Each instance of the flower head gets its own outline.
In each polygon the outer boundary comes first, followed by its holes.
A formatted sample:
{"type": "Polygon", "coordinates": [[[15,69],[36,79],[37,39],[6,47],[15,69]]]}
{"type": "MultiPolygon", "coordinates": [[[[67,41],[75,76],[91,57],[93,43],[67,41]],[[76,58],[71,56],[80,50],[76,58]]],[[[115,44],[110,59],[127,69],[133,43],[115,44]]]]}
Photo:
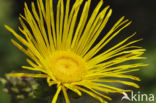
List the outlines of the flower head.
{"type": "Polygon", "coordinates": [[[22,26],[18,28],[24,35],[24,37],[17,34],[14,30],[7,26],[6,27],[22,44],[22,45],[13,40],[11,40],[14,45],[27,55],[30,57],[26,61],[32,66],[22,66],[22,68],[35,71],[39,71],[39,74],[21,73],[17,73],[7,74],[10,76],[22,77],[26,77],[47,78],[47,82],[50,86],[57,85],[57,90],[52,100],[52,103],[56,103],[59,94],[62,90],[67,103],[70,103],[70,101],[67,94],[67,90],[71,90],[81,96],[81,92],[84,92],[99,100],[101,103],[105,103],[107,101],[105,99],[111,100],[112,99],[104,94],[111,93],[122,93],[123,91],[127,92],[131,90],[125,90],[121,88],[110,85],[107,83],[118,83],[138,88],[140,87],[136,83],[125,80],[125,79],[129,79],[139,81],[141,80],[139,78],[128,74],[126,74],[133,71],[137,71],[140,69],[135,69],[136,67],[145,66],[145,64],[139,63],[131,64],[117,65],[130,60],[143,59],[145,58],[140,56],[144,53],[145,49],[137,46],[131,45],[133,44],[141,40],[141,39],[129,42],[127,41],[135,35],[135,33],[108,49],[102,52],[101,51],[109,42],[125,28],[131,24],[131,21],[125,20],[124,17],[120,18],[109,31],[105,34],[101,40],[97,39],[106,25],[111,15],[112,11],[109,6],[105,7],[104,9],[100,10],[103,4],[103,0],[99,2],[93,11],[91,16],[88,18],[91,0],[86,1],[83,7],[82,12],[80,12],[80,8],[84,0],[76,0],[72,7],[70,4],[70,0],[66,0],[65,4],[63,0],[58,0],[57,7],[56,15],[54,15],[53,6],[53,0],[45,0],[44,4],[42,0],[37,0],[37,9],[32,1],[32,10],[29,10],[27,5],[25,2],[24,16],[20,15],[19,20],[22,26]],[[81,13],[81,15],[78,20],[78,15],[81,13]],[[126,78],[121,80],[120,78],[126,78]]]}

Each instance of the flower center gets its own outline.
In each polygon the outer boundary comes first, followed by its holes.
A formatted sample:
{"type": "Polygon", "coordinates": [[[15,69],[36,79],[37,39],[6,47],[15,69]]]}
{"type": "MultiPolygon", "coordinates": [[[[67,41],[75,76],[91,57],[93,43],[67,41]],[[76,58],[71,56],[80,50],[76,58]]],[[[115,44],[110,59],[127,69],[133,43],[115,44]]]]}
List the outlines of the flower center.
{"type": "Polygon", "coordinates": [[[65,82],[72,82],[81,81],[85,73],[86,69],[86,64],[81,57],[72,52],[62,51],[61,51],[54,53],[52,56],[52,63],[51,68],[52,66],[52,72],[54,76],[58,81],[65,82]]]}

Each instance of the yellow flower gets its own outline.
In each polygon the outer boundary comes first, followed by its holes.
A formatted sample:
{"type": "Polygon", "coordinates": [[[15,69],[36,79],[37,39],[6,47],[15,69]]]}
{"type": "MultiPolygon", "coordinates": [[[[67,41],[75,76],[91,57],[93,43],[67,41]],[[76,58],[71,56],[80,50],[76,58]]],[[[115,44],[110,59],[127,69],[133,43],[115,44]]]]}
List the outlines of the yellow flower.
{"type": "Polygon", "coordinates": [[[84,92],[97,99],[102,103],[106,103],[106,99],[111,100],[111,98],[105,95],[108,93],[122,93],[123,91],[127,92],[131,90],[125,90],[121,88],[114,86],[108,83],[118,83],[138,88],[140,87],[136,84],[128,79],[139,81],[141,80],[139,78],[128,74],[127,73],[140,70],[134,68],[147,65],[146,64],[138,63],[133,64],[117,65],[130,60],[143,59],[145,58],[140,56],[144,53],[145,49],[137,46],[131,45],[133,44],[141,40],[141,39],[129,42],[128,40],[135,35],[135,33],[113,46],[106,50],[102,50],[117,35],[125,28],[131,24],[131,21],[126,20],[122,16],[109,31],[104,36],[101,40],[97,39],[102,31],[105,27],[111,15],[112,11],[109,6],[105,7],[104,9],[100,10],[103,4],[103,0],[99,2],[92,13],[92,15],[88,18],[91,0],[86,1],[81,12],[80,8],[84,0],[76,0],[72,7],[70,5],[70,0],[66,0],[65,7],[63,0],[58,0],[57,7],[56,15],[54,17],[53,4],[53,0],[45,0],[44,4],[42,0],[37,0],[37,10],[34,3],[32,1],[31,12],[28,8],[27,4],[25,2],[24,16],[20,15],[19,20],[21,24],[22,28],[20,26],[19,29],[24,35],[24,37],[17,34],[14,30],[7,26],[5,26],[22,44],[22,45],[13,40],[11,40],[14,45],[31,58],[26,61],[32,66],[22,66],[22,68],[35,71],[39,71],[41,74],[21,73],[16,73],[8,74],[9,76],[22,77],[26,77],[47,78],[47,82],[49,86],[57,85],[57,90],[52,100],[52,103],[56,103],[59,93],[62,91],[65,97],[66,103],[70,103],[70,101],[67,94],[67,90],[71,90],[81,96],[81,92],[84,92]],[[78,15],[82,14],[78,20],[78,15]],[[124,78],[126,79],[119,79],[124,78]]]}

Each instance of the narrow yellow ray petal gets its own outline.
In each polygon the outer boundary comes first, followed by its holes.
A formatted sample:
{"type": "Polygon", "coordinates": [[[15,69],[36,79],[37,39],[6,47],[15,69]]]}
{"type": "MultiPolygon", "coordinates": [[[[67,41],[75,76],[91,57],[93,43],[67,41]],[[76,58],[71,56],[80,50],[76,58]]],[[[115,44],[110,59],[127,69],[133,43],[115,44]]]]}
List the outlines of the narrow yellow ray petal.
{"type": "Polygon", "coordinates": [[[47,78],[49,76],[45,74],[37,74],[23,73],[10,73],[8,74],[7,75],[7,76],[14,77],[28,77],[41,78],[47,78]]]}
{"type": "MultiPolygon", "coordinates": [[[[89,89],[98,95],[103,97],[104,98],[108,99],[109,100],[113,100],[111,98],[95,90],[94,91],[94,86],[90,85],[86,85],[88,84],[84,85],[83,86],[89,89]]],[[[103,90],[105,90],[104,87],[103,90]]]]}
{"type": "MultiPolygon", "coordinates": [[[[73,34],[75,27],[76,22],[78,15],[78,11],[79,13],[80,7],[81,5],[83,0],[81,0],[81,1],[77,7],[75,7],[75,10],[71,20],[71,24],[67,24],[70,25],[69,33],[67,39],[67,43],[66,41],[67,45],[68,46],[70,46],[66,48],[71,48],[71,46],[73,34]]],[[[70,18],[69,17],[69,19],[70,19],[70,18]]]]}
{"type": "MultiPolygon", "coordinates": [[[[99,87],[91,82],[91,80],[85,80],[80,82],[77,82],[77,83],[72,83],[73,85],[79,85],[79,86],[89,87],[102,92],[109,94],[108,93],[117,93],[117,91],[116,90],[112,90],[107,88],[102,88],[102,87],[99,87]]],[[[93,78],[93,80],[95,80],[95,78],[93,78]]],[[[89,78],[90,79],[90,78],[89,78]]],[[[92,79],[92,78],[91,79],[92,79]]]]}
{"type": "Polygon", "coordinates": [[[105,98],[109,100],[113,100],[111,98],[103,94],[98,92],[95,90],[90,88],[90,90],[97,94],[98,95],[103,96],[101,97],[105,98]]]}
{"type": "MultiPolygon", "coordinates": [[[[46,48],[45,43],[42,43],[43,41],[42,42],[43,38],[41,37],[39,37],[39,39],[37,35],[38,40],[38,41],[37,40],[38,44],[40,44],[42,45],[38,45],[36,48],[33,44],[30,43],[27,47],[33,52],[35,52],[35,56],[36,54],[39,55],[37,56],[42,55],[42,57],[46,56],[48,54],[48,50],[47,53],[45,53],[46,51],[45,52],[46,48]],[[41,39],[42,39],[42,40],[41,41],[41,39]],[[38,52],[39,53],[37,53],[37,52],[38,52]],[[40,43],[39,42],[40,41],[40,43]]],[[[37,30],[33,31],[36,33],[34,34],[39,34],[35,31],[37,30]]]]}
{"type": "MultiPolygon", "coordinates": [[[[76,30],[72,43],[71,48],[74,48],[74,50],[76,46],[78,41],[79,41],[79,40],[81,36],[81,34],[83,30],[88,17],[89,9],[91,2],[91,0],[88,0],[85,4],[85,5],[82,12],[79,23],[76,30]]],[[[76,51],[75,50],[75,52],[76,52],[76,51]]]]}
{"type": "Polygon", "coordinates": [[[45,70],[38,67],[34,68],[34,67],[22,66],[23,69],[26,69],[36,71],[40,71],[46,73],[46,71],[45,70]]]}
{"type": "MultiPolygon", "coordinates": [[[[107,44],[117,35],[125,28],[131,24],[131,22],[129,22],[126,24],[116,32],[104,42],[102,42],[104,43],[100,45],[94,52],[95,54],[99,51],[107,44]]],[[[111,33],[111,32],[110,31],[110,33],[111,33]]],[[[108,32],[108,34],[109,34],[109,33],[108,32]]],[[[107,34],[106,33],[106,35],[107,35],[107,34]]],[[[101,42],[101,41],[100,40],[100,42],[101,42]]],[[[93,56],[93,55],[92,54],[92,56],[93,56]]],[[[90,58],[89,57],[89,59],[90,59],[90,58]]]]}
{"type": "Polygon", "coordinates": [[[68,21],[67,28],[67,29],[64,35],[65,35],[65,39],[64,37],[65,41],[65,42],[66,46],[65,44],[66,49],[70,49],[70,47],[71,43],[74,30],[75,25],[77,18],[78,12],[83,1],[84,0],[77,0],[74,4],[71,10],[68,21]]]}
{"type": "Polygon", "coordinates": [[[32,1],[31,6],[32,9],[31,9],[36,20],[39,21],[39,16],[35,7],[34,1],[33,3],[32,1]]]}
{"type": "MultiPolygon", "coordinates": [[[[42,57],[44,56],[41,56],[41,55],[37,49],[36,51],[36,48],[32,45],[31,45],[23,38],[17,34],[14,30],[7,26],[4,26],[11,32],[12,32],[15,37],[23,44],[31,50],[32,53],[33,51],[33,55],[31,54],[32,55],[27,55],[29,56],[33,59],[34,59],[33,56],[34,55],[38,57],[41,61],[44,61],[42,57]]],[[[14,44],[18,46],[19,46],[17,43],[18,42],[13,41],[14,44]]],[[[20,48],[22,47],[18,47],[20,48]]],[[[26,54],[28,54],[27,52],[26,54]]],[[[46,52],[46,54],[47,54],[47,53],[46,52]]]]}
{"type": "MultiPolygon", "coordinates": [[[[119,60],[120,58],[120,57],[126,60],[127,58],[128,60],[126,61],[130,60],[130,56],[129,57],[125,55],[127,55],[127,54],[133,56],[139,57],[141,55],[137,55],[135,54],[139,54],[145,51],[145,49],[135,49],[133,50],[129,50],[125,51],[127,50],[121,52],[117,51],[120,53],[113,54],[115,53],[110,53],[103,55],[103,58],[102,56],[99,58],[97,58],[91,62],[93,62],[92,66],[94,63],[94,65],[97,64],[96,67],[100,66],[99,62],[100,64],[100,62],[104,62],[107,64],[109,61],[105,62],[107,60],[111,59],[112,58],[114,59],[110,60],[110,63],[111,62],[115,60],[116,62],[117,60],[117,56],[119,60]]],[[[117,62],[119,63],[123,62],[121,61],[117,62]]],[[[127,49],[129,49],[128,47],[127,49]]],[[[120,50],[122,50],[121,48],[120,50]]]]}
{"type": "Polygon", "coordinates": [[[37,65],[40,66],[40,64],[36,64],[32,61],[30,59],[26,59],[27,62],[33,67],[37,67],[37,65]]]}
{"type": "Polygon", "coordinates": [[[49,41],[50,47],[50,49],[52,52],[56,50],[55,49],[52,35],[51,22],[51,12],[54,10],[51,10],[50,6],[51,0],[46,0],[45,8],[46,6],[45,10],[46,8],[46,15],[44,16],[46,16],[45,20],[47,27],[47,33],[49,41]]]}
{"type": "Polygon", "coordinates": [[[107,87],[100,85],[102,86],[97,86],[99,85],[92,87],[96,90],[100,91],[105,92],[103,89],[107,88],[109,90],[108,93],[118,93],[122,94],[124,90],[126,92],[131,92],[133,90],[122,89],[115,87],[107,85],[106,84],[107,87]]]}
{"type": "MultiPolygon", "coordinates": [[[[20,32],[21,31],[21,33],[23,33],[25,36],[30,45],[34,45],[36,49],[36,48],[39,49],[37,42],[36,41],[35,38],[32,36],[32,33],[28,29],[25,23],[24,22],[21,17],[19,17],[19,20],[23,28],[23,29],[19,27],[20,32]]],[[[24,18],[24,17],[23,18],[24,18]]]]}
{"type": "MultiPolygon", "coordinates": [[[[84,57],[87,60],[89,59],[98,52],[98,50],[100,50],[100,48],[102,48],[104,46],[102,45],[105,41],[116,30],[116,26],[118,26],[123,21],[124,17],[121,18],[114,25],[108,33],[102,38],[102,40],[95,46],[85,55],[85,57],[84,57]],[[99,49],[97,50],[97,49],[99,49]],[[102,46],[101,45],[102,45],[102,46]]],[[[100,28],[103,29],[103,28],[100,28]]]]}
{"type": "MultiPolygon", "coordinates": [[[[21,17],[19,17],[20,24],[22,25],[23,29],[20,28],[22,27],[18,27],[20,31],[24,34],[26,38],[29,43],[34,44],[32,43],[36,44],[36,41],[35,40],[32,36],[32,35],[23,21],[21,17]]],[[[36,46],[37,46],[38,45],[36,45],[36,46]]]]}
{"type": "Polygon", "coordinates": [[[68,26],[68,20],[69,12],[70,4],[70,0],[67,0],[66,5],[65,13],[64,24],[63,30],[62,41],[62,49],[64,49],[66,44],[65,43],[67,35],[66,32],[68,32],[67,27],[68,29],[67,24],[68,26]]]}
{"type": "Polygon", "coordinates": [[[50,11],[51,23],[52,33],[54,45],[55,49],[56,47],[56,36],[55,23],[54,17],[53,4],[53,0],[50,0],[50,5],[49,3],[50,7],[50,11]]]}
{"type": "Polygon", "coordinates": [[[132,86],[138,88],[139,88],[139,85],[135,84],[137,83],[125,81],[120,80],[116,80],[106,79],[96,79],[93,81],[98,82],[102,82],[107,83],[105,82],[116,83],[120,83],[126,85],[132,86]]]}
{"type": "Polygon", "coordinates": [[[122,47],[115,50],[111,52],[109,52],[109,53],[102,56],[96,57],[98,58],[94,57],[97,59],[93,59],[88,62],[89,64],[96,65],[95,67],[103,66],[107,65],[108,68],[108,64],[112,65],[114,64],[109,64],[112,62],[114,62],[114,63],[115,64],[127,61],[130,60],[135,60],[135,58],[131,58],[134,57],[136,57],[136,59],[143,59],[143,58],[138,57],[141,56],[144,50],[145,52],[145,49],[134,49],[134,50],[135,51],[137,51],[136,53],[131,51],[134,51],[133,50],[131,50],[129,52],[128,49],[130,49],[134,47],[132,46],[128,47],[124,47],[125,45],[123,46],[122,47]],[[112,57],[113,59],[104,63],[99,63],[102,62],[103,62],[107,60],[111,59],[112,57]],[[127,51],[125,51],[122,50],[126,50],[127,48],[127,50],[127,51]],[[121,61],[118,60],[121,59],[121,61]],[[114,60],[115,61],[117,62],[115,63],[114,60]],[[119,51],[124,51],[122,52],[119,51]],[[140,51],[141,50],[143,51],[140,51]]]}
{"type": "Polygon", "coordinates": [[[107,103],[107,102],[103,100],[100,96],[98,96],[94,93],[85,89],[82,88],[78,86],[76,86],[74,87],[84,92],[97,99],[102,103],[107,103]]]}
{"type": "Polygon", "coordinates": [[[45,10],[43,0],[37,0],[40,1],[36,3],[38,3],[38,8],[40,9],[39,12],[40,10],[45,18],[45,10]]]}
{"type": "Polygon", "coordinates": [[[26,49],[21,46],[20,44],[15,41],[16,40],[11,39],[11,41],[13,44],[15,46],[21,51],[27,55],[31,57],[26,49]]]}
{"type": "Polygon", "coordinates": [[[115,70],[115,73],[119,73],[122,74],[132,72],[141,70],[139,69],[131,69],[133,70],[129,70],[117,72],[115,70]]]}
{"type": "Polygon", "coordinates": [[[39,49],[37,43],[34,38],[31,37],[31,35],[30,37],[31,33],[29,31],[25,30],[25,27],[23,31],[20,27],[18,27],[19,31],[25,35],[26,39],[30,45],[34,45],[37,49],[39,49]],[[29,33],[30,35],[28,35],[29,33]]]}
{"type": "Polygon", "coordinates": [[[49,86],[51,86],[57,84],[58,84],[58,82],[53,80],[49,77],[47,77],[47,82],[49,86]]]}
{"type": "MultiPolygon", "coordinates": [[[[43,72],[43,73],[51,75],[51,74],[50,70],[47,69],[46,64],[42,64],[40,60],[35,60],[35,64],[36,63],[35,65],[31,60],[27,59],[25,60],[33,67],[22,66],[24,69],[35,70],[43,72]]],[[[45,60],[44,62],[46,62],[45,60]]]]}
{"type": "MultiPolygon", "coordinates": [[[[37,62],[38,61],[36,57],[31,53],[29,53],[31,52],[25,49],[18,43],[12,39],[11,38],[11,42],[20,50],[28,56],[37,62]]],[[[29,44],[28,48],[30,46],[29,44]]]]}
{"type": "Polygon", "coordinates": [[[86,40],[87,36],[89,36],[88,33],[89,32],[94,21],[97,15],[98,14],[101,7],[103,3],[103,0],[101,0],[98,4],[97,6],[94,10],[85,28],[81,38],[80,39],[77,46],[76,46],[78,51],[78,48],[80,52],[82,48],[82,44],[85,43],[82,41],[86,40]],[[80,49],[80,47],[81,47],[81,48],[80,49]]]}
{"type": "Polygon", "coordinates": [[[65,11],[66,10],[65,15],[64,28],[64,32],[68,21],[69,10],[70,6],[70,0],[65,0],[67,1],[66,3],[66,7],[65,11]]]}
{"type": "Polygon", "coordinates": [[[11,39],[11,41],[13,44],[15,46],[21,51],[31,58],[37,63],[38,63],[38,61],[36,57],[31,53],[20,45],[20,44],[15,41],[16,40],[11,39]]]}
{"type": "Polygon", "coordinates": [[[121,23],[115,27],[115,31],[116,30],[120,27],[127,23],[128,22],[130,21],[127,19],[123,21],[121,23]]]}
{"type": "Polygon", "coordinates": [[[33,62],[32,62],[29,58],[29,61],[27,58],[26,60],[32,67],[34,64],[34,63],[32,63],[34,62],[37,64],[35,65],[41,66],[42,63],[41,63],[40,59],[37,58],[36,55],[34,55],[31,51],[30,54],[32,54],[30,58],[33,60],[33,61],[33,62]],[[30,62],[31,62],[31,63],[30,64],[30,62]],[[33,65],[32,65],[32,64],[33,64],[33,65]]]}
{"type": "MultiPolygon", "coordinates": [[[[36,19],[41,32],[41,34],[43,37],[45,41],[46,46],[50,47],[49,46],[49,44],[47,34],[44,26],[43,25],[45,24],[43,19],[45,19],[46,22],[48,22],[46,19],[46,15],[44,7],[42,0],[40,0],[38,4],[37,2],[38,6],[38,9],[40,18],[35,18],[36,19]]],[[[36,12],[37,12],[35,8],[36,7],[32,8],[35,10],[32,10],[36,13],[33,15],[36,17],[37,16],[38,17],[37,13],[36,12]]],[[[48,27],[47,26],[47,28],[48,28],[48,27]]]]}
{"type": "Polygon", "coordinates": [[[99,47],[97,51],[104,47],[107,43],[108,45],[108,42],[112,40],[115,36],[119,34],[120,32],[121,31],[131,24],[131,22],[129,22],[126,24],[116,32],[110,37],[99,47]]]}
{"type": "MultiPolygon", "coordinates": [[[[112,12],[111,8],[108,13],[104,19],[104,20],[97,32],[93,32],[95,33],[95,37],[93,38],[92,39],[89,44],[88,49],[89,50],[93,44],[93,42],[94,44],[96,40],[98,36],[99,36],[103,29],[106,25],[112,13],[112,12]]],[[[86,46],[86,48],[87,48],[87,47],[86,46]]],[[[87,49],[86,50],[87,52],[87,49]]]]}
{"type": "Polygon", "coordinates": [[[135,76],[129,75],[120,74],[111,72],[106,72],[104,73],[95,73],[86,75],[86,78],[100,78],[107,77],[120,78],[125,78],[134,80],[139,81],[141,80],[139,78],[135,76]]]}
{"type": "Polygon", "coordinates": [[[114,71],[117,72],[118,72],[129,69],[130,68],[134,68],[144,66],[148,66],[148,64],[139,63],[135,64],[132,64],[127,67],[126,66],[125,64],[125,68],[123,64],[123,68],[121,67],[118,69],[114,71]]]}
{"type": "Polygon", "coordinates": [[[66,103],[70,103],[70,102],[67,92],[66,88],[63,86],[62,85],[62,89],[65,99],[66,103]]]}
{"type": "MultiPolygon", "coordinates": [[[[95,83],[97,86],[107,88],[114,90],[120,93],[123,93],[121,92],[125,91],[124,89],[120,89],[120,88],[108,85],[100,83],[95,83]]],[[[126,90],[127,91],[132,91],[130,90],[126,90]]]]}
{"type": "MultiPolygon", "coordinates": [[[[92,87],[94,90],[103,92],[108,94],[111,93],[121,93],[121,91],[118,91],[114,89],[106,88],[99,86],[94,86],[96,85],[92,86],[92,87]]],[[[126,91],[128,92],[129,90],[128,91],[123,89],[121,90],[126,91]]]]}
{"type": "Polygon", "coordinates": [[[81,55],[84,56],[85,54],[90,48],[93,44],[97,38],[98,37],[101,31],[99,31],[102,25],[104,29],[104,27],[105,27],[109,17],[110,17],[110,14],[111,10],[108,11],[108,13],[107,15],[106,13],[109,8],[109,6],[107,6],[107,7],[103,9],[103,11],[99,14],[94,22],[94,23],[89,31],[88,36],[89,37],[85,38],[87,39],[82,42],[86,44],[83,44],[83,48],[81,52],[81,55]],[[99,33],[97,33],[98,31],[99,33]],[[106,15],[106,18],[105,16],[106,15]]]}
{"type": "MultiPolygon", "coordinates": [[[[94,89],[102,91],[101,90],[102,88],[103,90],[102,89],[103,92],[108,93],[113,92],[111,93],[115,92],[122,93],[124,91],[131,91],[129,90],[120,89],[120,88],[108,85],[109,84],[98,83],[96,81],[94,82],[89,81],[91,82],[81,82],[81,85],[87,87],[85,88],[89,87],[94,89]]],[[[94,79],[93,78],[93,80],[94,80],[94,79]]]]}
{"type": "Polygon", "coordinates": [[[139,57],[144,53],[142,52],[141,52],[137,54],[129,53],[129,54],[117,57],[115,59],[108,61],[104,63],[99,64],[98,63],[96,67],[104,67],[105,68],[110,67],[114,65],[122,63],[127,61],[141,59],[147,59],[144,57],[139,57]]]}
{"type": "Polygon", "coordinates": [[[9,30],[21,43],[27,47],[29,45],[27,41],[13,30],[13,29],[6,25],[5,24],[5,28],[9,30]]]}
{"type": "Polygon", "coordinates": [[[132,37],[137,33],[135,33],[125,39],[114,46],[104,52],[90,60],[91,63],[92,59],[94,61],[96,59],[100,60],[99,59],[100,57],[104,58],[102,57],[107,53],[108,53],[114,49],[115,49],[123,44],[132,37]]]}
{"type": "MultiPolygon", "coordinates": [[[[45,53],[46,45],[49,45],[45,42],[44,41],[44,40],[47,41],[47,37],[44,29],[42,26],[39,30],[40,25],[38,26],[36,21],[35,20],[35,19],[29,10],[27,5],[25,2],[25,7],[24,12],[25,10],[25,15],[26,21],[29,25],[30,26],[35,38],[36,38],[36,39],[38,43],[39,45],[40,43],[39,49],[40,47],[40,53],[41,51],[44,55],[45,53]],[[43,33],[43,37],[42,35],[43,33]]],[[[38,23],[43,23],[43,21],[44,20],[40,19],[41,22],[38,23]]],[[[40,9],[39,11],[41,12],[40,9]]]]}
{"type": "MultiPolygon", "coordinates": [[[[107,53],[107,54],[111,54],[111,53],[114,54],[126,49],[130,49],[130,47],[128,47],[130,45],[135,43],[141,41],[142,39],[134,40],[135,41],[130,42],[120,47],[119,47],[114,50],[110,52],[109,52],[110,50],[106,51],[105,53],[103,53],[103,56],[104,54],[107,53]],[[108,53],[107,53],[108,52],[108,53]]],[[[130,46],[135,48],[138,48],[137,46],[130,46]]],[[[123,42],[122,42],[123,43],[123,42]]],[[[139,48],[140,48],[140,47],[139,48]]]]}
{"type": "Polygon", "coordinates": [[[65,87],[71,90],[80,96],[83,94],[78,90],[79,89],[74,88],[74,86],[66,84],[64,84],[65,87]]]}
{"type": "Polygon", "coordinates": [[[35,60],[35,63],[29,59],[26,59],[26,60],[32,67],[31,68],[25,68],[25,66],[24,66],[24,69],[30,69],[30,70],[34,68],[36,68],[34,70],[36,70],[36,69],[45,73],[47,73],[45,68],[44,68],[41,69],[42,66],[39,60],[35,60]],[[36,63],[36,64],[35,63],[36,63]],[[40,68],[40,69],[39,69],[40,68]]]}
{"type": "Polygon", "coordinates": [[[135,63],[137,64],[124,65],[113,67],[106,68],[102,67],[100,68],[92,69],[89,71],[90,73],[97,72],[101,73],[104,72],[102,73],[111,71],[115,72],[119,72],[125,70],[134,68],[143,66],[147,66],[147,64],[139,63],[135,63]]]}
{"type": "Polygon", "coordinates": [[[60,92],[62,87],[60,85],[57,89],[57,90],[53,98],[51,103],[57,103],[58,96],[60,92]]]}
{"type": "MultiPolygon", "coordinates": [[[[59,27],[60,31],[59,29],[60,33],[60,45],[62,45],[62,41],[63,33],[63,27],[64,13],[64,2],[65,1],[61,0],[61,2],[60,6],[61,4],[60,9],[60,29],[59,27]]],[[[61,48],[62,50],[62,47],[61,48]]]]}
{"type": "Polygon", "coordinates": [[[56,43],[57,45],[56,46],[58,50],[60,47],[61,40],[60,27],[60,10],[61,4],[61,0],[58,0],[57,8],[56,19],[56,34],[57,32],[56,36],[57,34],[56,38],[57,36],[56,43]]]}

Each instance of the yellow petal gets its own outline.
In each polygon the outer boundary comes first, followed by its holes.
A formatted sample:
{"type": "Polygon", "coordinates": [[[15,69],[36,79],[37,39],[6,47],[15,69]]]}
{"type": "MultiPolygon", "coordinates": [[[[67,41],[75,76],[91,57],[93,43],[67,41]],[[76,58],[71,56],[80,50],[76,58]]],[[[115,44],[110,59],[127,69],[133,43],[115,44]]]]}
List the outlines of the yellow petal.
{"type": "Polygon", "coordinates": [[[7,76],[14,77],[28,77],[41,78],[47,78],[48,76],[49,75],[41,74],[36,74],[22,73],[11,73],[7,74],[7,76]]]}
{"type": "Polygon", "coordinates": [[[51,103],[57,103],[58,96],[60,92],[62,87],[60,85],[57,89],[57,90],[53,98],[51,103]]]}
{"type": "Polygon", "coordinates": [[[63,92],[65,99],[66,103],[70,103],[70,101],[68,96],[67,91],[65,87],[62,87],[63,92]]]}

